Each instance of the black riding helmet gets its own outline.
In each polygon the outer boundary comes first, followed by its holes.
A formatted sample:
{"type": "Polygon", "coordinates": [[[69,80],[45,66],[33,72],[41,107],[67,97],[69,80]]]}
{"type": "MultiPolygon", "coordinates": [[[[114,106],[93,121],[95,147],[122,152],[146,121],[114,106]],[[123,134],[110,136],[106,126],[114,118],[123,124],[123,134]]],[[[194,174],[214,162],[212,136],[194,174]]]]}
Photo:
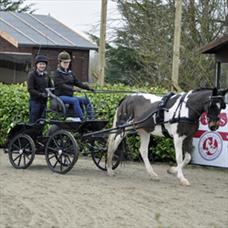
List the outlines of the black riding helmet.
{"type": "Polygon", "coordinates": [[[42,55],[37,55],[35,58],[34,63],[35,65],[39,63],[39,62],[43,62],[47,64],[48,64],[48,58],[46,56],[42,55]]]}

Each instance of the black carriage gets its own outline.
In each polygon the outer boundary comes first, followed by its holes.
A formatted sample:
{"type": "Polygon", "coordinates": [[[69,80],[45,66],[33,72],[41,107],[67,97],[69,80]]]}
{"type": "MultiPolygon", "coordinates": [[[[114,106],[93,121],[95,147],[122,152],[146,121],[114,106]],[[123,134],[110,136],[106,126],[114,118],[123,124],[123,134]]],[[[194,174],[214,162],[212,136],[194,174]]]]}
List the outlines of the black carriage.
{"type": "MultiPolygon", "coordinates": [[[[48,90],[50,105],[50,111],[55,112],[62,116],[62,120],[53,120],[39,119],[35,124],[19,123],[12,127],[8,134],[6,142],[5,150],[8,154],[10,162],[15,169],[26,169],[31,165],[36,155],[44,155],[48,166],[53,172],[64,174],[71,170],[78,159],[79,152],[83,150],[91,154],[92,159],[98,168],[105,171],[106,170],[107,150],[107,135],[98,132],[107,125],[107,120],[87,120],[80,122],[67,121],[66,117],[71,114],[70,107],[64,105],[62,101],[49,90],[48,90]],[[48,125],[49,127],[47,133],[44,133],[48,125]]],[[[121,144],[115,155],[115,159],[113,161],[113,169],[117,168],[120,162],[120,159],[123,148],[123,144],[121,144]]]]}

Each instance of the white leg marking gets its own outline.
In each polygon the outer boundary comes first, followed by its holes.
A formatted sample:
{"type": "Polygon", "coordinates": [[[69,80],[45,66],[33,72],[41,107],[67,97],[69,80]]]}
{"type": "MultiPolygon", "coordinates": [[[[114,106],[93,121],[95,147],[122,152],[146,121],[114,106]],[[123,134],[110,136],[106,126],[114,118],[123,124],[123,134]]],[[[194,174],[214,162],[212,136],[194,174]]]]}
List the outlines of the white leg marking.
{"type": "Polygon", "coordinates": [[[175,152],[176,154],[176,159],[177,165],[176,170],[174,168],[173,171],[175,171],[177,170],[177,176],[179,179],[181,184],[185,186],[189,186],[190,184],[188,180],[184,177],[182,170],[183,166],[185,165],[188,160],[189,156],[187,156],[186,160],[183,161],[182,149],[183,141],[183,137],[178,137],[176,134],[174,137],[175,152]]]}
{"type": "MultiPolygon", "coordinates": [[[[181,165],[182,169],[183,168],[189,163],[191,159],[191,155],[187,152],[185,153],[185,157],[181,165]]],[[[173,166],[171,167],[166,171],[170,174],[176,175],[177,173],[177,167],[173,166]]]]}
{"type": "Polygon", "coordinates": [[[149,161],[148,156],[148,148],[150,137],[150,133],[148,133],[143,130],[138,130],[138,133],[140,137],[140,153],[144,162],[146,169],[151,178],[158,177],[158,176],[154,171],[149,161]]]}

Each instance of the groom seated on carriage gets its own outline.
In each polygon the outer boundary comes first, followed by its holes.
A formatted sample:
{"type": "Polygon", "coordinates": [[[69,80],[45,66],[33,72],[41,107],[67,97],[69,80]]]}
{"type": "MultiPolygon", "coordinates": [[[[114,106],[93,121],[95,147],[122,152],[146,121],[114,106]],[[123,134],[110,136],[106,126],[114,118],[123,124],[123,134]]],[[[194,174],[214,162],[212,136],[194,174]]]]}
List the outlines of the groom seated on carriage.
{"type": "Polygon", "coordinates": [[[69,120],[79,122],[83,120],[84,119],[83,108],[81,107],[84,107],[88,117],[88,119],[94,119],[94,111],[91,103],[88,97],[83,97],[73,96],[74,91],[78,91],[73,87],[75,86],[87,90],[94,92],[96,91],[87,85],[78,80],[69,68],[71,60],[70,54],[64,51],[58,54],[58,67],[54,75],[55,95],[59,97],[62,101],[64,104],[68,104],[72,106],[73,110],[73,117],[68,117],[67,120],[69,120]]]}

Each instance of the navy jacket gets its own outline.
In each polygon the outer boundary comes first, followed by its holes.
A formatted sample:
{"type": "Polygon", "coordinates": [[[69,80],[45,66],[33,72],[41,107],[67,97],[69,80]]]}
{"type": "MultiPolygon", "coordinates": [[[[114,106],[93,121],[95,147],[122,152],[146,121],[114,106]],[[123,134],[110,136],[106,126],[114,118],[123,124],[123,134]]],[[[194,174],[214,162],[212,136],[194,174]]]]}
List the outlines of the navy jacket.
{"type": "Polygon", "coordinates": [[[30,95],[30,99],[40,101],[46,102],[47,99],[42,96],[41,94],[46,92],[45,88],[53,87],[52,86],[51,80],[46,72],[45,71],[43,75],[39,74],[35,69],[34,71],[30,72],[28,76],[28,91],[30,95]]]}
{"type": "Polygon", "coordinates": [[[55,71],[54,77],[55,93],[55,95],[60,96],[73,96],[74,91],[73,87],[76,86],[83,89],[90,90],[92,89],[88,86],[89,85],[84,84],[76,78],[73,74],[71,70],[65,71],[63,69],[59,68],[55,71]]]}

